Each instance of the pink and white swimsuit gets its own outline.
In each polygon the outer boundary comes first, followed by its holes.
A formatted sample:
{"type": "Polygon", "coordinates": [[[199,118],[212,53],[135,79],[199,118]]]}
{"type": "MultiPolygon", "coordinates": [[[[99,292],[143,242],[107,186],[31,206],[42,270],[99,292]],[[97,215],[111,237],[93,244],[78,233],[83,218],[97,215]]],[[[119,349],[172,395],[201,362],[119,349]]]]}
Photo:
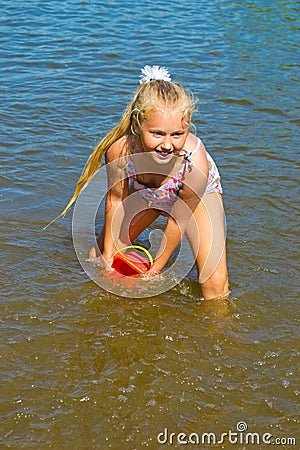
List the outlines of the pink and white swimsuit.
{"type": "MultiPolygon", "coordinates": [[[[184,175],[188,168],[188,164],[191,164],[190,159],[199,148],[202,141],[198,138],[198,142],[195,148],[188,157],[184,157],[184,162],[182,167],[174,176],[169,178],[164,184],[157,188],[150,188],[138,182],[137,177],[132,158],[128,157],[128,163],[126,168],[129,182],[129,186],[133,186],[134,189],[139,192],[139,194],[149,207],[160,211],[161,214],[169,214],[177,198],[178,193],[182,186],[184,175]]],[[[206,152],[208,163],[208,176],[206,189],[203,195],[215,192],[222,194],[222,188],[220,180],[220,176],[216,164],[208,152],[206,152]]]]}

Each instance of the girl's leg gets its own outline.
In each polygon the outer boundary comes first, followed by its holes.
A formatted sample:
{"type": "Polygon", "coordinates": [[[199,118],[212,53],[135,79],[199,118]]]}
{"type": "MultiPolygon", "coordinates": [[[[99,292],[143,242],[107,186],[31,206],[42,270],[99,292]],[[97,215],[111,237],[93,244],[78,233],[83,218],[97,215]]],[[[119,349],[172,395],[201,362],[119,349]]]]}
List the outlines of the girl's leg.
{"type": "Polygon", "coordinates": [[[192,218],[188,225],[186,233],[195,256],[196,267],[197,267],[199,281],[204,299],[211,299],[224,297],[229,294],[227,266],[226,262],[225,233],[225,219],[222,198],[220,194],[216,193],[211,193],[204,196],[194,212],[194,221],[192,218]]]}
{"type": "MultiPolygon", "coordinates": [[[[112,227],[117,231],[113,233],[116,247],[121,248],[119,247],[129,245],[159,216],[158,212],[152,209],[143,209],[145,204],[139,197],[135,196],[135,198],[127,197],[120,209],[116,210],[112,227]]],[[[99,250],[103,253],[104,241],[104,227],[103,227],[97,239],[98,249],[94,246],[90,249],[89,256],[91,258],[100,256],[99,250]]]]}
{"type": "Polygon", "coordinates": [[[120,235],[120,239],[122,243],[127,244],[131,244],[146,228],[158,218],[159,213],[153,209],[147,209],[137,213],[133,217],[129,217],[128,221],[125,214],[124,220],[122,224],[120,235]]]}

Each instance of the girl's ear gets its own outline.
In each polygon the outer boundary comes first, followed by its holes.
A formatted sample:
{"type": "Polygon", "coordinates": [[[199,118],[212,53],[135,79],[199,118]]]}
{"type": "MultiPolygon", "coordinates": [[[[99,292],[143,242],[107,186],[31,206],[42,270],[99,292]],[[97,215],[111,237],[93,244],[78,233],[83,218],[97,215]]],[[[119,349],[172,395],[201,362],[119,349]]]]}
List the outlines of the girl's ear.
{"type": "Polygon", "coordinates": [[[139,133],[139,127],[136,119],[134,118],[133,117],[131,127],[131,131],[133,135],[138,135],[139,133]]]}

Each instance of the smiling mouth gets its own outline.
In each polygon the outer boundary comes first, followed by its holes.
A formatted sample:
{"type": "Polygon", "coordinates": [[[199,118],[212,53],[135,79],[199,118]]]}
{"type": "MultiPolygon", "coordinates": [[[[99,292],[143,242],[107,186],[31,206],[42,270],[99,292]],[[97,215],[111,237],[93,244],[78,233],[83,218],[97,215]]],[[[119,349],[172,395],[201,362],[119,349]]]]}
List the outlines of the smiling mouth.
{"type": "Polygon", "coordinates": [[[155,150],[157,154],[158,153],[161,157],[165,158],[172,154],[173,152],[173,150],[167,151],[165,151],[155,150]]]}

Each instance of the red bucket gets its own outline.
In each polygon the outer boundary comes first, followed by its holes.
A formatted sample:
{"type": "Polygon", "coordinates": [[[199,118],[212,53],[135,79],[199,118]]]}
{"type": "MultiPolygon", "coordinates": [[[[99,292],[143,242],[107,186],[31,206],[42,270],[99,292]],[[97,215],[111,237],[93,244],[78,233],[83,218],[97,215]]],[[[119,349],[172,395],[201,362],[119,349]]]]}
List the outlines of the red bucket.
{"type": "Polygon", "coordinates": [[[113,259],[112,268],[116,271],[124,275],[129,276],[137,275],[142,274],[148,271],[151,266],[149,260],[138,253],[134,251],[130,251],[125,253],[116,253],[113,259]]]}

